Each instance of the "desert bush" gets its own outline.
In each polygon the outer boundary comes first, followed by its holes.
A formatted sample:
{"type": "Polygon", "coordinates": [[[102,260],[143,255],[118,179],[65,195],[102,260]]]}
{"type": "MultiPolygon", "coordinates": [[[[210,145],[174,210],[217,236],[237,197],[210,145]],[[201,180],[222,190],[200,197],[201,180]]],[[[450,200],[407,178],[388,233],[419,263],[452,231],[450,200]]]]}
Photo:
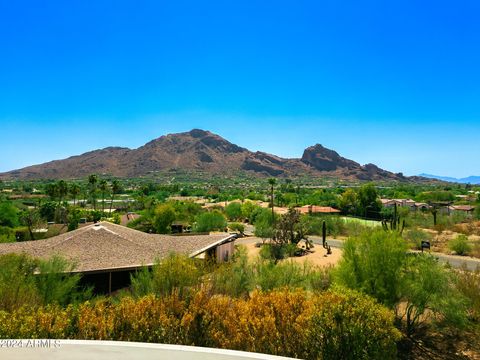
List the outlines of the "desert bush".
{"type": "Polygon", "coordinates": [[[411,247],[415,249],[420,250],[422,249],[421,246],[422,241],[430,241],[432,238],[431,234],[428,233],[419,229],[415,228],[410,230],[406,232],[405,237],[408,242],[409,242],[411,247]]]}
{"type": "Polygon", "coordinates": [[[311,353],[308,358],[329,359],[396,359],[396,342],[401,336],[398,330],[392,325],[394,318],[393,313],[380,305],[373,299],[354,291],[343,289],[338,289],[322,293],[316,299],[309,335],[311,353]]]}
{"type": "Polygon", "coordinates": [[[245,230],[245,226],[243,224],[239,223],[232,223],[228,225],[228,226],[231,231],[236,231],[240,234],[243,235],[245,230]]]}
{"type": "Polygon", "coordinates": [[[285,289],[270,292],[254,291],[250,297],[245,299],[219,295],[211,296],[209,292],[200,289],[189,301],[183,300],[176,291],[165,297],[146,296],[139,299],[125,297],[116,302],[104,299],[62,309],[56,305],[39,308],[36,312],[25,307],[9,313],[0,311],[0,338],[60,338],[138,341],[216,347],[311,359],[391,359],[395,353],[395,343],[399,335],[393,324],[393,314],[370,298],[355,292],[343,290],[335,290],[312,295],[303,291],[290,291],[285,289]]]}
{"type": "Polygon", "coordinates": [[[247,297],[249,293],[254,287],[254,271],[252,265],[249,263],[247,249],[243,246],[238,246],[230,262],[223,264],[211,274],[211,285],[214,292],[218,294],[222,294],[234,297],[247,297]]]}
{"type": "Polygon", "coordinates": [[[35,261],[25,255],[8,254],[0,256],[0,310],[12,311],[23,306],[33,306],[39,303],[39,298],[33,275],[36,265],[35,261]]]}
{"type": "Polygon", "coordinates": [[[146,268],[138,271],[131,276],[132,290],[133,295],[138,297],[152,293],[158,296],[163,296],[178,291],[181,296],[186,296],[192,287],[200,284],[204,271],[203,267],[194,259],[192,259],[185,255],[171,253],[168,257],[159,262],[154,265],[151,271],[146,268]]]}
{"type": "Polygon", "coordinates": [[[286,251],[286,245],[284,244],[273,244],[267,243],[262,245],[261,249],[259,254],[262,259],[269,260],[276,262],[279,260],[283,259],[287,256],[286,251]]]}
{"type": "Polygon", "coordinates": [[[47,260],[39,260],[37,269],[40,273],[34,276],[36,288],[42,304],[56,304],[65,305],[79,301],[84,300],[89,297],[91,293],[89,289],[80,289],[79,284],[82,275],[70,273],[75,269],[75,264],[68,261],[58,256],[54,256],[47,260]]]}
{"type": "Polygon", "coordinates": [[[232,202],[225,207],[225,213],[227,217],[230,221],[234,221],[239,220],[242,218],[242,206],[240,203],[236,202],[232,202]]]}
{"type": "Polygon", "coordinates": [[[472,251],[472,248],[470,244],[469,245],[468,237],[464,235],[458,235],[457,237],[449,241],[448,246],[450,250],[455,252],[458,255],[466,255],[472,251]]]}
{"type": "Polygon", "coordinates": [[[453,272],[443,266],[432,256],[428,254],[413,254],[408,257],[403,271],[402,284],[402,302],[397,308],[397,313],[400,313],[405,321],[407,335],[412,335],[422,324],[429,323],[442,324],[456,329],[460,329],[466,324],[466,300],[458,290],[456,286],[456,280],[453,272]],[[404,310],[404,314],[401,314],[400,308],[404,310]]]}
{"type": "Polygon", "coordinates": [[[33,259],[25,255],[8,254],[0,256],[0,310],[5,310],[10,311],[25,306],[33,307],[50,304],[59,304],[64,305],[74,302],[83,300],[89,296],[91,290],[77,288],[80,279],[80,275],[74,275],[67,273],[75,267],[64,259],[55,256],[47,260],[39,260],[33,259]]]}
{"type": "Polygon", "coordinates": [[[364,232],[359,236],[350,238],[345,241],[343,249],[343,257],[335,271],[336,282],[349,288],[359,290],[367,294],[372,296],[382,303],[392,308],[398,302],[401,296],[401,272],[405,263],[406,251],[406,246],[405,242],[400,235],[394,232],[386,232],[382,230],[374,230],[370,232],[364,232]]]}
{"type": "Polygon", "coordinates": [[[479,323],[480,321],[480,266],[474,271],[469,271],[464,267],[457,275],[457,287],[463,296],[467,299],[469,308],[469,316],[474,322],[479,323]]]}

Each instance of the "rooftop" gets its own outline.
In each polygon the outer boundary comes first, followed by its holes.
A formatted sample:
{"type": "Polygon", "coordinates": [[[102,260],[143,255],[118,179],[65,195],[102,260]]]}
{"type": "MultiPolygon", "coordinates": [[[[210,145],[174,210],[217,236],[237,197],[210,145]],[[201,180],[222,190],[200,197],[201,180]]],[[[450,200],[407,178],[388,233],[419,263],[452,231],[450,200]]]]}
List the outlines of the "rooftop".
{"type": "Polygon", "coordinates": [[[47,258],[57,254],[75,263],[77,272],[89,272],[136,268],[141,266],[154,264],[156,259],[164,258],[171,252],[183,253],[193,257],[219,244],[233,240],[234,236],[227,234],[179,236],[149,234],[107,222],[100,222],[60,235],[44,240],[0,244],[0,255],[10,253],[24,253],[34,257],[47,258]]]}

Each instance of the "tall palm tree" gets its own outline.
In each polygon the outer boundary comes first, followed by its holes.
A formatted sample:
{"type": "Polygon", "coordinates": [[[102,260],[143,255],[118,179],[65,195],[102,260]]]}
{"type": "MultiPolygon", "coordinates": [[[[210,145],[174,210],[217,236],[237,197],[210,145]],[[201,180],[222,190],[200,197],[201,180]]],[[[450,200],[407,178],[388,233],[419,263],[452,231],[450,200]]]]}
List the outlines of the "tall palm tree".
{"type": "Polygon", "coordinates": [[[114,196],[118,193],[120,192],[121,187],[119,182],[117,181],[119,180],[113,180],[111,186],[111,194],[110,209],[110,213],[111,215],[113,204],[114,196]]]}
{"type": "Polygon", "coordinates": [[[80,193],[80,186],[76,183],[72,183],[69,188],[69,192],[73,199],[73,205],[75,208],[76,204],[76,200],[78,197],[80,193]]]}
{"type": "Polygon", "coordinates": [[[104,179],[102,179],[99,184],[99,189],[102,195],[102,212],[104,212],[105,208],[105,195],[108,190],[108,182],[104,179]]]}
{"type": "Polygon", "coordinates": [[[63,180],[59,180],[57,183],[57,190],[59,199],[59,203],[61,203],[68,193],[68,184],[63,180]]]}
{"type": "Polygon", "coordinates": [[[97,175],[93,174],[91,174],[88,178],[89,190],[90,194],[93,204],[94,210],[96,210],[96,199],[97,185],[98,179],[97,175]]]}

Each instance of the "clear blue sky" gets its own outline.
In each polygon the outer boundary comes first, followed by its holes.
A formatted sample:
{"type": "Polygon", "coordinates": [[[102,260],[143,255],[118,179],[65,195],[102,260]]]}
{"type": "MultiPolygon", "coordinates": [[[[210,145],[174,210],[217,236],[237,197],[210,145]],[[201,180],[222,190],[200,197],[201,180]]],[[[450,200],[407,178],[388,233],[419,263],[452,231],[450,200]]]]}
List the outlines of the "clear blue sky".
{"type": "Polygon", "coordinates": [[[386,169],[411,175],[423,172],[454,176],[480,174],[480,1],[338,1],[144,1],[44,1],[0,0],[0,172],[112,145],[135,147],[166,133],[186,131],[195,128],[211,130],[242,146],[288,157],[300,157],[305,147],[319,142],[360,163],[372,162],[386,169]]]}

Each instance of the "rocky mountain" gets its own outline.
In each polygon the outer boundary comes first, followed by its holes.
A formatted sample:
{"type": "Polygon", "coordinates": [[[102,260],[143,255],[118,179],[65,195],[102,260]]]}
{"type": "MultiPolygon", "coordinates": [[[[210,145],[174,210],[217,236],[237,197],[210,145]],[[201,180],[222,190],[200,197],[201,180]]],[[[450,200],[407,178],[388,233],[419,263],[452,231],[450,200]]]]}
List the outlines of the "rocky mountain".
{"type": "Polygon", "coordinates": [[[326,148],[319,144],[306,148],[301,159],[288,159],[262,152],[253,152],[233,144],[221,137],[208,131],[194,129],[189,132],[165,135],[136,149],[117,147],[110,147],[61,160],[57,160],[0,174],[0,178],[31,179],[60,179],[82,178],[94,173],[112,175],[118,177],[140,177],[156,171],[172,171],[176,170],[199,171],[215,174],[228,174],[243,172],[255,176],[301,176],[306,175],[314,177],[327,176],[333,178],[356,180],[404,181],[408,179],[401,174],[397,174],[381,169],[375,165],[369,164],[363,166],[356,162],[342,157],[336,152],[326,148]]]}

